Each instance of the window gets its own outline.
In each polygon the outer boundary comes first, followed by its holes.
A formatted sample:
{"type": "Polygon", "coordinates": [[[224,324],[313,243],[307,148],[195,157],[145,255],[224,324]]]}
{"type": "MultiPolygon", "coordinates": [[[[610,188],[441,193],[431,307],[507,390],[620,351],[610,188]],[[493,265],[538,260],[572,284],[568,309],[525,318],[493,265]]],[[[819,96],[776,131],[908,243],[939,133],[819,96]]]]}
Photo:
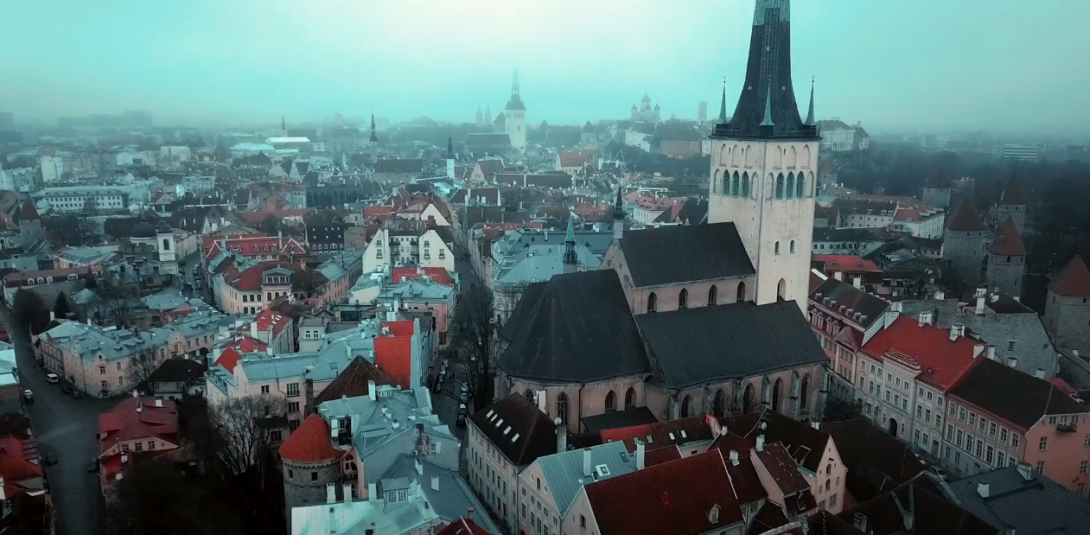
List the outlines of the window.
{"type": "Polygon", "coordinates": [[[976,421],[977,417],[975,413],[971,412],[970,411],[969,416],[968,423],[970,427],[974,427],[976,425],[976,421]]]}
{"type": "Polygon", "coordinates": [[[1090,435],[1086,435],[1084,438],[1084,448],[1090,448],[1090,435]]]}
{"type": "Polygon", "coordinates": [[[736,292],[736,302],[742,302],[746,300],[746,290],[744,282],[740,282],[737,287],[736,292]]]}
{"type": "Polygon", "coordinates": [[[300,394],[299,387],[299,383],[289,383],[287,386],[287,396],[299,396],[300,394]]]}
{"type": "Polygon", "coordinates": [[[709,290],[708,295],[708,300],[707,305],[715,305],[717,302],[717,287],[714,285],[712,285],[709,290]]]}
{"type": "Polygon", "coordinates": [[[1015,350],[1016,341],[1008,341],[1007,348],[1007,352],[1011,352],[1015,350]]]}
{"type": "Polygon", "coordinates": [[[647,312],[655,312],[657,309],[657,297],[655,293],[651,292],[647,298],[647,312]]]}
{"type": "Polygon", "coordinates": [[[1036,463],[1036,471],[1039,473],[1043,474],[1045,467],[1045,461],[1040,461],[1036,463]]]}
{"type": "Polygon", "coordinates": [[[1012,446],[1017,448],[1019,444],[1019,436],[1016,434],[1012,433],[1011,438],[1011,444],[1012,446]]]}
{"type": "Polygon", "coordinates": [[[101,381],[100,386],[102,390],[109,390],[109,383],[106,381],[101,381]]]}
{"type": "Polygon", "coordinates": [[[1085,461],[1081,461],[1079,471],[1080,474],[1086,474],[1088,473],[1088,469],[1090,469],[1090,466],[1088,466],[1088,461],[1084,460],[1085,461]]]}
{"type": "Polygon", "coordinates": [[[556,406],[557,417],[561,419],[561,422],[565,424],[568,422],[569,414],[568,399],[565,393],[561,392],[557,397],[556,406]]]}
{"type": "Polygon", "coordinates": [[[625,395],[625,409],[633,407],[635,403],[635,399],[636,395],[634,388],[630,387],[627,391],[625,395]]]}
{"type": "Polygon", "coordinates": [[[795,241],[793,240],[791,240],[789,244],[789,252],[793,254],[794,252],[795,254],[795,241]]]}
{"type": "Polygon", "coordinates": [[[268,385],[262,385],[260,388],[260,392],[263,394],[269,394],[270,392],[270,386],[268,385]]]}
{"type": "Polygon", "coordinates": [[[1048,449],[1048,437],[1041,437],[1039,443],[1039,450],[1042,451],[1047,451],[1048,449]]]}
{"type": "Polygon", "coordinates": [[[288,413],[298,413],[300,408],[300,403],[298,402],[289,402],[288,405],[288,413]]]}
{"type": "Polygon", "coordinates": [[[99,371],[100,375],[106,373],[106,366],[102,365],[99,366],[99,371]]]}
{"type": "Polygon", "coordinates": [[[997,430],[997,426],[995,422],[989,422],[988,427],[988,431],[989,437],[993,437],[993,439],[996,435],[997,430]]]}
{"type": "Polygon", "coordinates": [[[774,244],[774,254],[779,256],[780,252],[780,243],[781,242],[777,241],[774,244]]]}
{"type": "Polygon", "coordinates": [[[679,293],[678,298],[678,308],[683,309],[687,308],[688,293],[687,290],[683,288],[679,293]]]}
{"type": "Polygon", "coordinates": [[[134,450],[137,451],[143,451],[143,443],[139,442],[135,442],[137,443],[134,443],[134,450]]]}
{"type": "Polygon", "coordinates": [[[318,477],[316,476],[318,476],[317,472],[313,471],[311,473],[311,481],[317,481],[318,477]]]}
{"type": "Polygon", "coordinates": [[[615,392],[611,391],[606,394],[605,400],[605,410],[616,410],[616,397],[615,392]]]}
{"type": "Polygon", "coordinates": [[[580,527],[583,529],[587,528],[586,527],[586,520],[585,516],[581,515],[580,514],[579,520],[580,518],[580,527]]]}
{"type": "Polygon", "coordinates": [[[1004,427],[1000,427],[999,440],[1000,442],[1004,444],[1007,442],[1008,438],[1008,430],[1004,427]]]}

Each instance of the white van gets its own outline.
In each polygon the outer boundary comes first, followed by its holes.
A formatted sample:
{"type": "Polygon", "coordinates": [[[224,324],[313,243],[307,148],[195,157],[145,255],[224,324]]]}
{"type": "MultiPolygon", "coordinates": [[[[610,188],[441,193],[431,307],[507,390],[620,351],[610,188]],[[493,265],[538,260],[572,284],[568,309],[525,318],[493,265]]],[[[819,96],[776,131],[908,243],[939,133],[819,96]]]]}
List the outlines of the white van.
{"type": "Polygon", "coordinates": [[[59,382],[59,377],[57,374],[53,373],[47,373],[46,375],[46,379],[48,383],[54,384],[59,382]]]}

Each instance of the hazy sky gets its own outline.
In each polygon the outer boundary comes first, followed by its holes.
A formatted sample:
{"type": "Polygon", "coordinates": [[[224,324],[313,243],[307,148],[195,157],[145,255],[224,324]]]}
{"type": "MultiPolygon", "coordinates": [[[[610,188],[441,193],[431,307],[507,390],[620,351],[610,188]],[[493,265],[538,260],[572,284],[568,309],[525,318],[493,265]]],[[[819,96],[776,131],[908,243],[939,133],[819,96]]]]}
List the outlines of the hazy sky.
{"type": "MultiPolygon", "coordinates": [[[[624,116],[646,90],[667,116],[695,117],[698,100],[709,100],[709,116],[717,114],[722,77],[726,75],[730,110],[741,88],[754,0],[172,0],[0,0],[0,110],[13,110],[18,120],[139,109],[151,110],[157,123],[277,122],[282,114],[292,123],[322,120],[338,112],[353,118],[374,111],[395,121],[424,115],[441,120],[472,121],[479,103],[498,113],[509,95],[511,69],[518,66],[530,122],[571,123],[624,116]]],[[[817,115],[862,122],[871,129],[925,127],[1083,133],[1090,123],[1090,0],[795,0],[792,7],[794,80],[800,103],[805,104],[811,74],[817,77],[817,115]]]]}

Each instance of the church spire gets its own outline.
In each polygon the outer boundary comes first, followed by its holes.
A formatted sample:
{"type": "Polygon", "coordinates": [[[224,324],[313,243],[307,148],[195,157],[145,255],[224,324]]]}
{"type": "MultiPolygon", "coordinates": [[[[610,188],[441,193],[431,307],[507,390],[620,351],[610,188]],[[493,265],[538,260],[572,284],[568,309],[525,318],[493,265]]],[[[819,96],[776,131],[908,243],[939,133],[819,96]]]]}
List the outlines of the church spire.
{"type": "Polygon", "coordinates": [[[771,87],[767,89],[765,107],[763,119],[759,126],[764,127],[774,127],[775,125],[772,119],[771,96],[771,87]]]}
{"type": "Polygon", "coordinates": [[[454,160],[454,154],[452,138],[448,127],[448,135],[447,158],[449,160],[454,160]]]}
{"type": "Polygon", "coordinates": [[[286,119],[282,114],[281,129],[281,133],[282,137],[287,137],[286,119]]]}
{"type": "Polygon", "coordinates": [[[512,93],[512,97],[520,94],[520,89],[518,75],[518,71],[516,67],[513,71],[512,93]]]}
{"type": "Polygon", "coordinates": [[[564,243],[565,247],[565,251],[563,257],[563,263],[567,266],[575,266],[577,263],[577,256],[575,250],[576,240],[575,242],[574,227],[574,214],[569,213],[568,221],[565,239],[564,243]]]}
{"type": "Polygon", "coordinates": [[[811,91],[807,116],[805,123],[807,125],[815,125],[814,108],[814,93],[815,81],[813,76],[812,81],[811,91]]]}
{"type": "Polygon", "coordinates": [[[613,235],[614,239],[621,239],[623,236],[624,224],[626,217],[623,206],[622,187],[618,186],[616,198],[613,215],[613,235]]]}
{"type": "Polygon", "coordinates": [[[724,77],[720,112],[719,115],[719,120],[718,120],[720,124],[727,124],[726,113],[726,77],[724,77]]]}
{"type": "Polygon", "coordinates": [[[378,139],[377,138],[375,117],[372,111],[371,117],[370,130],[370,136],[369,141],[372,143],[377,143],[378,139]]]}

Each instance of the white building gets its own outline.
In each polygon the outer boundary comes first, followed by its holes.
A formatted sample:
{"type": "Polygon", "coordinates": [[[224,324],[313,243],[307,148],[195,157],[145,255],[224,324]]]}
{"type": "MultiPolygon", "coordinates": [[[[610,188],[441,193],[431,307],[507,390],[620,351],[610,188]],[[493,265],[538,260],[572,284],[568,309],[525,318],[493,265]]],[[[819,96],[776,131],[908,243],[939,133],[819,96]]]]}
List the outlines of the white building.
{"type": "Polygon", "coordinates": [[[38,158],[41,171],[43,182],[48,183],[58,182],[62,180],[62,176],[66,169],[62,158],[58,156],[42,156],[38,158]]]}
{"type": "Polygon", "coordinates": [[[517,150],[524,150],[527,144],[526,140],[527,136],[526,125],[526,108],[520,97],[520,89],[517,69],[513,73],[512,92],[511,97],[507,104],[505,109],[506,121],[506,131],[510,138],[512,149],[517,150]]]}
{"type": "Polygon", "coordinates": [[[821,137],[821,150],[833,152],[843,152],[863,150],[869,147],[869,136],[859,123],[854,127],[837,118],[819,121],[817,123],[821,137]]]}
{"type": "Polygon", "coordinates": [[[68,213],[74,213],[82,211],[91,206],[98,210],[121,210],[128,207],[130,192],[130,188],[106,186],[77,186],[75,187],[55,187],[42,189],[32,195],[36,202],[47,201],[53,212],[68,213]]]}
{"type": "Polygon", "coordinates": [[[383,266],[441,267],[450,272],[454,272],[453,240],[445,227],[442,235],[436,230],[420,224],[405,224],[391,218],[394,223],[379,229],[364,251],[362,273],[369,273],[379,271],[386,271],[383,266]]]}
{"type": "Polygon", "coordinates": [[[214,191],[216,182],[216,176],[189,176],[184,178],[183,177],[182,185],[185,189],[185,191],[200,194],[214,191]]]}

